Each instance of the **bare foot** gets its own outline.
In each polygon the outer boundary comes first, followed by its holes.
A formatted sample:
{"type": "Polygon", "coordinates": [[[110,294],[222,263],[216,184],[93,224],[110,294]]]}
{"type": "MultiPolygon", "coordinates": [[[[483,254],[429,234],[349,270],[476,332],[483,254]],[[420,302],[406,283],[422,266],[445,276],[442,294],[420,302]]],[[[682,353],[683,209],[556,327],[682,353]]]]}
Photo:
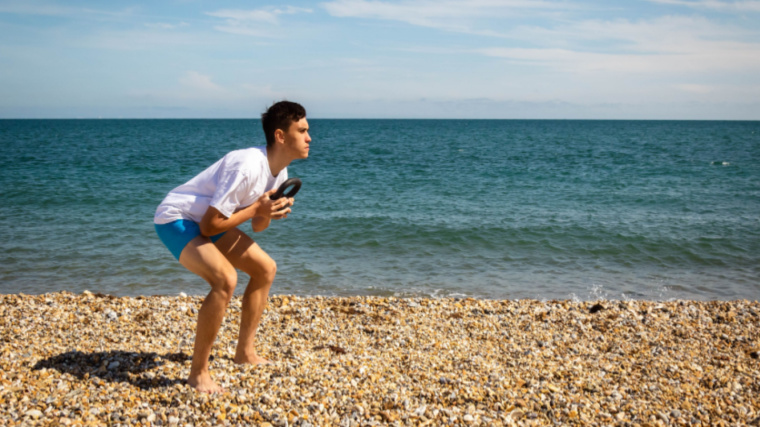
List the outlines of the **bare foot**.
{"type": "Polygon", "coordinates": [[[187,383],[196,390],[200,392],[216,394],[214,393],[223,393],[224,389],[215,383],[208,372],[197,375],[192,375],[188,377],[187,383]]]}
{"type": "Polygon", "coordinates": [[[235,363],[239,364],[262,365],[272,364],[272,362],[255,354],[249,356],[241,355],[236,355],[233,359],[235,363]]]}

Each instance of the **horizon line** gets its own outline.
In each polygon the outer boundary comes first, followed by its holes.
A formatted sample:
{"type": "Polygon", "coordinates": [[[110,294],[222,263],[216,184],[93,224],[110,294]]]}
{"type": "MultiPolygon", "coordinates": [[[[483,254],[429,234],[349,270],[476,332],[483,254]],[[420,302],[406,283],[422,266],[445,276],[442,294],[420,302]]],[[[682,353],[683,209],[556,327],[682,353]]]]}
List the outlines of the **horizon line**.
{"type": "MultiPolygon", "coordinates": [[[[308,120],[420,120],[441,121],[445,120],[488,121],[601,121],[720,121],[743,122],[755,122],[760,121],[760,118],[756,119],[722,119],[718,118],[714,119],[696,118],[451,118],[421,117],[417,118],[413,117],[310,117],[307,115],[308,120]]],[[[112,120],[253,120],[260,121],[260,117],[139,117],[0,117],[0,121],[21,120],[112,120]]]]}

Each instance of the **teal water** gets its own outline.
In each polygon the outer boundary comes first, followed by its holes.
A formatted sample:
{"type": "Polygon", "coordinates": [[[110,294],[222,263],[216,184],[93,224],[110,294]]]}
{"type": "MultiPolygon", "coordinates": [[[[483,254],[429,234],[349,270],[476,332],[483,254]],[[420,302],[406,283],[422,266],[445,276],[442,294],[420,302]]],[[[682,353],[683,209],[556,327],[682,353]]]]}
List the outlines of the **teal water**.
{"type": "MultiPolygon", "coordinates": [[[[279,264],[273,294],[325,295],[469,296],[481,298],[612,299],[758,299],[760,295],[760,122],[620,121],[310,120],[313,144],[309,159],[292,163],[288,173],[304,181],[292,215],[253,237],[279,264]]],[[[154,234],[152,218],[156,206],[170,189],[181,184],[230,150],[264,143],[258,120],[1,120],[0,125],[0,178],[4,202],[0,208],[0,227],[5,235],[0,244],[0,293],[33,293],[88,290],[119,295],[204,294],[208,286],[177,263],[154,234]]],[[[248,223],[239,227],[253,236],[248,223]]]]}

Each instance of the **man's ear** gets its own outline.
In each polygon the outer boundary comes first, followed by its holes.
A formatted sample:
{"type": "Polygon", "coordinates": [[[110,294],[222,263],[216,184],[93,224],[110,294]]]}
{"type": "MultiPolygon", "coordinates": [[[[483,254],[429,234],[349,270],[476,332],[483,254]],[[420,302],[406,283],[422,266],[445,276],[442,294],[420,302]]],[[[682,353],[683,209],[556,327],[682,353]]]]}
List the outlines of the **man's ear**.
{"type": "Polygon", "coordinates": [[[275,140],[276,144],[278,142],[283,142],[285,138],[285,133],[284,131],[280,129],[276,129],[274,133],[275,140]]]}

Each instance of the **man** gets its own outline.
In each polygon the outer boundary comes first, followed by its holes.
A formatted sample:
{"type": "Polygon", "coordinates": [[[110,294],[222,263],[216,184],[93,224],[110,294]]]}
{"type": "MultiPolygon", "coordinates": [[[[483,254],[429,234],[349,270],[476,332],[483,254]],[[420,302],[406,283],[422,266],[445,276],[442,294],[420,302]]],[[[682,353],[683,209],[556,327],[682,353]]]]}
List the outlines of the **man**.
{"type": "Polygon", "coordinates": [[[241,364],[263,364],[269,362],[257,354],[254,347],[254,339],[276,271],[276,263],[251,238],[235,227],[251,219],[253,232],[261,232],[269,226],[271,221],[286,218],[295,199],[284,197],[274,201],[269,198],[287,178],[287,167],[293,160],[308,158],[310,141],[305,109],[297,103],[282,101],[271,106],[262,116],[262,124],[267,142],[266,147],[255,147],[231,152],[189,181],[171,191],[158,207],[154,219],[156,230],[160,238],[182,265],[208,282],[211,288],[199,311],[192,364],[187,383],[199,391],[215,393],[224,391],[212,379],[209,372],[209,358],[212,347],[237,283],[237,269],[249,274],[250,280],[243,296],[239,337],[234,362],[241,364]]]}

